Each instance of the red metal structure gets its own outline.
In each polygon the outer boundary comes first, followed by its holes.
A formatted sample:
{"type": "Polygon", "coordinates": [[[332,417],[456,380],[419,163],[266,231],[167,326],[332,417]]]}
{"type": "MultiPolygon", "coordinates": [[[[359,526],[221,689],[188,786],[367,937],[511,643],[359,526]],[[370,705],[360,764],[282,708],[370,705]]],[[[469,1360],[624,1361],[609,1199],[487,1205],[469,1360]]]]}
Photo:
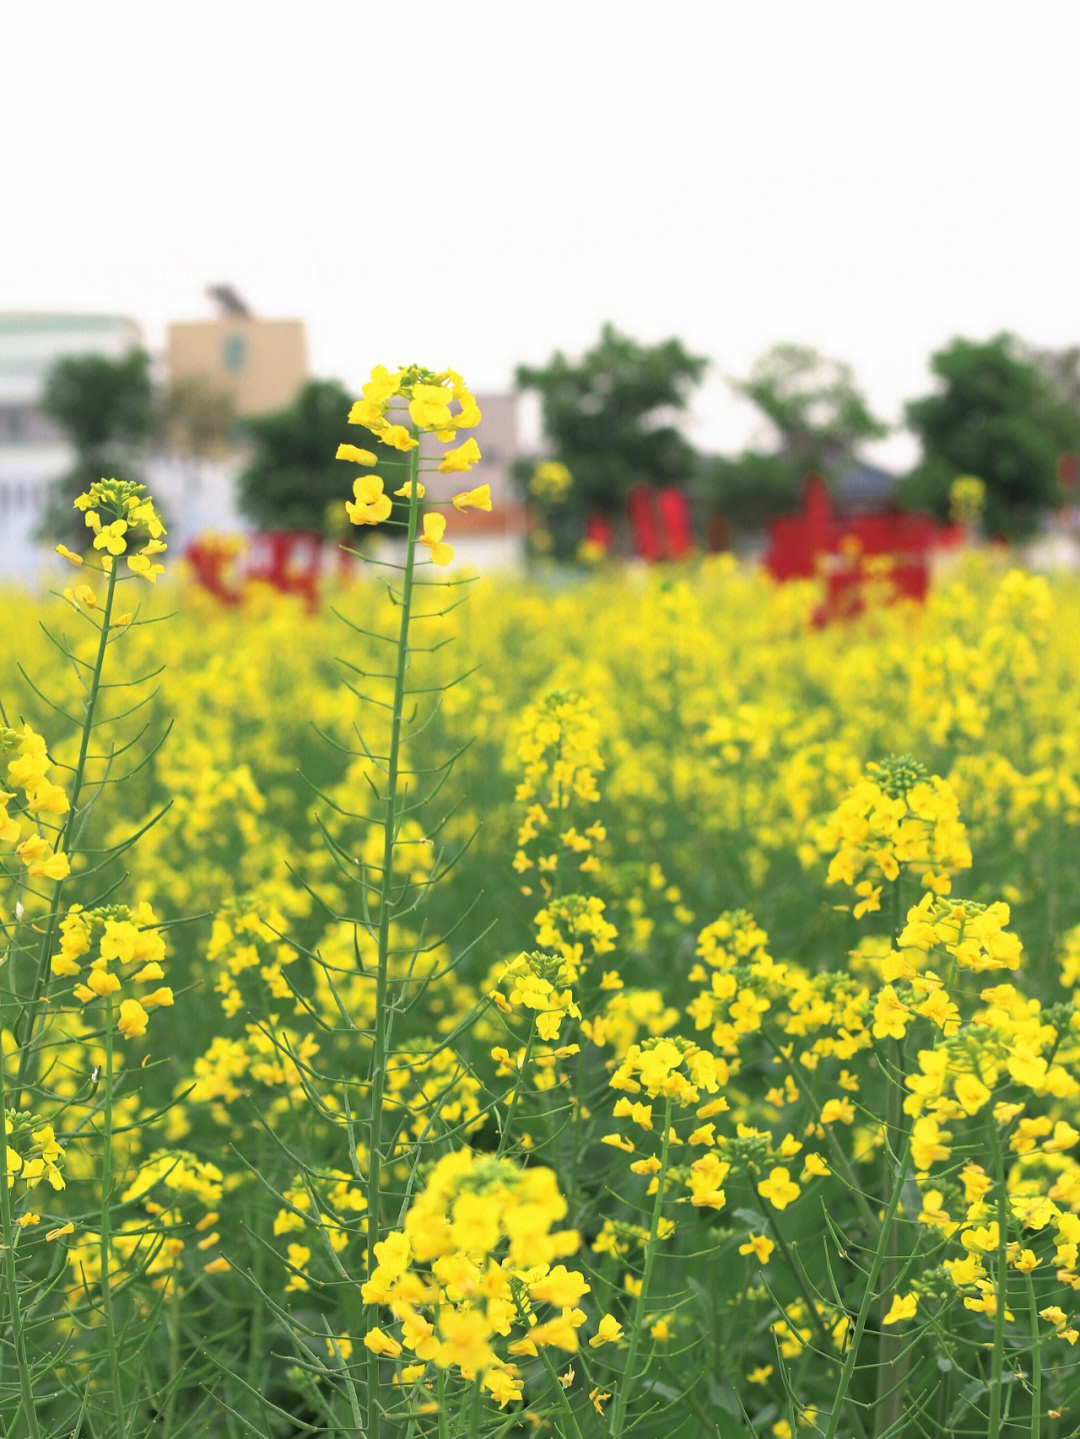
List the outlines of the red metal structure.
{"type": "Polygon", "coordinates": [[[824,576],[827,596],[816,618],[818,623],[859,612],[864,607],[866,583],[873,577],[887,578],[894,596],[924,600],[929,586],[931,552],[956,545],[966,537],[964,526],[943,527],[927,515],[896,510],[856,515],[836,515],[823,479],[815,475],[806,480],[802,512],[781,518],[769,525],[769,545],[763,560],[766,568],[778,580],[824,576]]]}
{"type": "Polygon", "coordinates": [[[688,501],[684,490],[671,486],[656,490],[644,485],[636,485],[627,494],[627,511],[634,553],[637,557],[650,561],[678,561],[688,558],[694,551],[695,543],[688,501]]]}
{"type": "MultiPolygon", "coordinates": [[[[326,558],[323,539],[318,533],[305,531],[260,531],[245,541],[237,541],[235,537],[219,538],[205,535],[189,544],[185,553],[198,581],[224,604],[239,604],[246,584],[256,581],[270,585],[281,592],[302,595],[310,612],[317,608],[319,578],[326,558]]],[[[343,572],[350,557],[342,555],[339,564],[343,572]]]]}
{"type": "MultiPolygon", "coordinates": [[[[924,600],[929,586],[931,552],[955,545],[966,537],[964,526],[943,527],[928,516],[895,510],[837,516],[822,477],[809,476],[806,483],[802,511],[772,522],[764,564],[776,580],[824,576],[826,598],[816,618],[819,623],[862,610],[867,583],[886,581],[893,595],[924,600]]],[[[335,564],[342,579],[352,570],[352,557],[311,531],[262,531],[239,543],[233,538],[203,537],[189,544],[186,553],[198,581],[227,605],[240,602],[245,584],[256,580],[304,598],[310,611],[317,608],[320,578],[335,564]]],[[[639,484],[627,495],[627,516],[634,555],[649,562],[685,560],[695,552],[695,539],[687,495],[675,486],[655,490],[639,484]]],[[[609,551],[615,534],[610,519],[596,514],[586,519],[585,536],[609,551]]],[[[486,513],[472,520],[489,522],[486,513]]]]}

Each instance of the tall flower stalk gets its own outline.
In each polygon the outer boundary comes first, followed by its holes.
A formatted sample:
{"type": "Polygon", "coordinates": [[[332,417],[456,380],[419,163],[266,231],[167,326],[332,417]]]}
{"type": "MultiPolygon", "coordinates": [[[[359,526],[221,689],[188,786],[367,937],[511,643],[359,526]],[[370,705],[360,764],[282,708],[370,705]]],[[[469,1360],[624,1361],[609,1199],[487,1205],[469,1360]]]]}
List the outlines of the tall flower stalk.
{"type": "MultiPolygon", "coordinates": [[[[415,899],[396,861],[406,812],[417,806],[405,793],[404,748],[413,730],[405,709],[410,696],[423,692],[409,687],[410,664],[416,651],[410,637],[419,565],[425,560],[434,567],[448,566],[454,551],[445,539],[446,517],[436,508],[420,509],[426,493],[421,438],[428,434],[445,444],[479,423],[480,411],[460,376],[451,371],[438,373],[413,366],[392,373],[378,366],[349,415],[349,422],[367,427],[381,444],[403,453],[404,459],[385,462],[405,470],[404,481],[394,496],[405,501],[405,519],[392,520],[394,505],[379,474],[362,473],[353,480],[353,499],[344,506],[350,522],[359,527],[395,524],[404,531],[404,555],[400,563],[388,562],[400,573],[400,588],[390,582],[388,595],[399,612],[392,670],[380,677],[393,682],[386,752],[375,754],[364,744],[365,754],[382,776],[376,822],[382,829],[381,861],[372,879],[361,869],[361,923],[375,939],[376,953],[368,1094],[367,1156],[367,1270],[372,1274],[378,1267],[378,1250],[386,1230],[384,1171],[389,1141],[384,1128],[389,1063],[393,1052],[393,1022],[403,1003],[404,988],[391,974],[394,952],[392,924],[415,899]]],[[[365,1423],[369,1439],[378,1439],[383,1425],[379,1393],[380,1353],[369,1345],[365,1423]]],[[[441,474],[466,473],[481,457],[475,440],[468,439],[444,452],[436,467],[441,474]]],[[[489,488],[484,486],[453,496],[454,509],[491,508],[489,488]]],[[[338,449],[338,458],[370,468],[376,464],[375,453],[346,443],[338,449]]]]}
{"type": "MultiPolygon", "coordinates": [[[[174,1003],[171,988],[146,986],[162,977],[163,948],[149,904],[101,903],[116,889],[103,877],[108,864],[160,816],[122,840],[88,841],[88,822],[107,785],[123,780],[112,772],[115,758],[131,745],[115,736],[92,754],[92,735],[124,716],[103,703],[106,692],[133,689],[149,677],[112,676],[114,647],[139,625],[138,609],[118,614],[121,583],[157,581],[165,528],[143,485],[102,478],[76,501],[92,537],[86,557],[57,546],[83,579],[61,597],[95,635],[89,647],[42,627],[82,690],[76,714],[69,698],[21,670],[28,687],[55,717],[74,726],[65,743],[38,733],[27,721],[14,729],[0,706],[0,851],[12,845],[16,867],[0,852],[0,876],[16,883],[13,919],[6,920],[0,1015],[11,1071],[0,1074],[0,1230],[3,1244],[0,1357],[0,1404],[13,1392],[5,1367],[14,1359],[20,1400],[13,1433],[50,1433],[52,1406],[68,1384],[56,1381],[58,1339],[47,1302],[63,1270],[64,1250],[51,1247],[76,1230],[71,1220],[41,1232],[42,1179],[54,1193],[65,1189],[66,1148],[73,1133],[84,1138],[101,1121],[99,1233],[85,1238],[96,1250],[89,1265],[102,1284],[100,1301],[92,1295],[93,1277],[82,1284],[88,1307],[72,1302],[69,1320],[92,1327],[102,1320],[103,1343],[86,1362],[80,1413],[117,1436],[131,1428],[133,1409],[122,1396],[122,1345],[112,1287],[114,1218],[115,1035],[131,1038],[144,1034],[150,1009],[174,1003]],[[79,1093],[65,1080],[64,1070],[91,1076],[79,1093]],[[71,905],[67,894],[76,884],[84,903],[71,905]],[[108,1415],[99,1411],[99,1394],[111,1395],[108,1415]],[[94,574],[104,578],[104,594],[95,589],[94,574]],[[74,1017],[71,1028],[61,1018],[65,1011],[74,1017]],[[103,1091],[95,1097],[103,1066],[103,1091]],[[74,750],[72,763],[58,758],[74,750]]],[[[142,1261],[129,1255],[127,1280],[137,1280],[142,1261]]]]}

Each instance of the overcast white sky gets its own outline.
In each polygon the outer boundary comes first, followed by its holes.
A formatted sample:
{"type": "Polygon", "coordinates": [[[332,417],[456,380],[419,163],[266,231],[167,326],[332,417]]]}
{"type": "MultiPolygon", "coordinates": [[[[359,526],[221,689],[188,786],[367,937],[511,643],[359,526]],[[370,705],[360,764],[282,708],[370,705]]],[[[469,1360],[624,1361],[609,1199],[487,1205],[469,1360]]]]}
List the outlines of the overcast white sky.
{"type": "MultiPolygon", "coordinates": [[[[182,6],[104,1],[8,7],[0,65],[4,211],[0,308],[116,310],[139,320],[152,347],[161,344],[167,320],[211,314],[204,286],[228,280],[260,314],[306,320],[313,371],[358,386],[374,363],[452,365],[478,390],[508,386],[515,364],[588,348],[605,320],[650,343],[676,335],[715,364],[694,405],[691,435],[701,445],[732,450],[751,440],[756,422],[722,384],[776,341],[801,341],[851,363],[873,406],[890,422],[928,385],[927,356],[957,333],[982,339],[1005,327],[1042,346],[1080,343],[1080,4],[1067,0],[1028,4],[734,0],[636,4],[562,0],[392,5],[332,0],[288,7],[193,0],[182,6]]],[[[898,463],[913,452],[895,441],[882,455],[898,463]]]]}

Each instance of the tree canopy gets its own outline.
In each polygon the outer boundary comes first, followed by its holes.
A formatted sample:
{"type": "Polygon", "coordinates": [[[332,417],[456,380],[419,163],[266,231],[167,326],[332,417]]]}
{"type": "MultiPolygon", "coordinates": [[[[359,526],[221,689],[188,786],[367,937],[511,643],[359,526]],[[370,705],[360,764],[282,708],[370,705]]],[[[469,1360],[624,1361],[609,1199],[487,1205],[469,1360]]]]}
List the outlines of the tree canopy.
{"type": "Polygon", "coordinates": [[[234,401],[229,392],[216,386],[207,376],[193,375],[174,380],[165,389],[160,400],[160,416],[162,437],[168,447],[187,456],[196,464],[223,450],[238,427],[234,401]]]}
{"type": "Polygon", "coordinates": [[[104,452],[119,446],[134,446],[148,439],[155,429],[156,416],[148,353],[134,348],[118,360],[99,355],[71,356],[62,359],[51,369],[42,408],[60,424],[80,456],[104,452]]]}
{"type": "Polygon", "coordinates": [[[774,347],[756,360],[747,379],[731,381],[735,391],[752,401],[777,429],[783,454],[805,472],[827,469],[852,460],[858,443],[886,435],[889,427],[872,415],[847,363],[821,355],[815,348],[783,343],[774,347]]]}
{"type": "Polygon", "coordinates": [[[84,547],[88,537],[81,515],[72,508],[74,499],[102,477],[141,481],[138,462],[140,449],[153,435],[159,422],[150,374],[150,357],[144,350],[134,349],[118,360],[99,355],[68,356],[58,361],[49,374],[42,409],[59,424],[77,454],[73,468],[54,483],[49,504],[38,533],[51,539],[64,538],[71,546],[84,547]]]}
{"type": "MultiPolygon", "coordinates": [[[[288,408],[247,421],[244,427],[254,442],[253,452],[237,483],[240,513],[262,529],[314,530],[325,535],[339,534],[352,472],[334,456],[347,430],[347,417],[354,399],[338,380],[309,380],[288,408]]],[[[366,430],[359,444],[377,454],[382,448],[366,430]]]]}
{"type": "Polygon", "coordinates": [[[950,488],[959,475],[981,478],[986,488],[985,524],[989,532],[1018,538],[1034,528],[1039,512],[1061,501],[1057,466],[1062,455],[1080,447],[1080,412],[1047,369],[1016,337],[1004,331],[987,342],[958,338],[932,356],[931,369],[941,383],[938,392],[910,402],[906,407],[907,423],[922,441],[923,460],[904,481],[903,498],[914,508],[925,508],[944,518],[948,514],[950,488]]]}
{"type": "Polygon", "coordinates": [[[690,482],[696,471],[697,453],[674,423],[707,368],[707,358],[689,353],[677,338],[652,346],[642,345],[609,325],[603,327],[599,341],[576,362],[559,351],[542,367],[520,366],[515,374],[519,388],[537,391],[541,400],[542,426],[553,459],[567,466],[573,478],[573,505],[580,512],[620,513],[628,491],[638,483],[660,486],[690,482]]]}
{"type": "Polygon", "coordinates": [[[733,390],[752,402],[775,429],[779,446],[773,451],[750,449],[735,457],[713,456],[702,464],[702,491],[735,528],[754,529],[799,503],[806,475],[817,472],[832,478],[855,463],[859,444],[886,435],[888,427],[871,413],[847,363],[826,357],[811,347],[781,343],[756,359],[747,378],[728,380],[733,390]]]}

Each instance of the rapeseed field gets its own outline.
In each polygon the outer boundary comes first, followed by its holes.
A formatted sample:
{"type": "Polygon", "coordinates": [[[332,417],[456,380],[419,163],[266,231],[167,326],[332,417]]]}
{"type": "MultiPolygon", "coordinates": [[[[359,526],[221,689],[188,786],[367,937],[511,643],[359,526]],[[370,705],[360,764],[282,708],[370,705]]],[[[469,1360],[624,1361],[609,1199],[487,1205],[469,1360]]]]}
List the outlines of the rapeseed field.
{"type": "Polygon", "coordinates": [[[4,1436],[361,1435],[382,1439],[800,1436],[1071,1435],[1080,1432],[1080,1045],[1075,997],[1080,981],[1080,587],[971,552],[939,576],[925,605],[872,603],[855,619],[820,627],[814,584],[780,585],[722,555],[675,569],[606,569],[552,583],[465,575],[452,563],[455,511],[491,505],[485,488],[455,490],[477,457],[475,403],[457,374],[375,370],[350,419],[400,459],[399,512],[360,445],[342,444],[342,503],[357,533],[402,522],[402,564],[369,563],[315,613],[265,588],[228,610],[185,580],[150,496],[104,479],[82,498],[90,543],[53,596],[7,595],[0,641],[0,1000],[4,1183],[0,1185],[0,1408],[4,1436]],[[416,441],[425,432],[449,448],[424,469],[416,441]]]}

